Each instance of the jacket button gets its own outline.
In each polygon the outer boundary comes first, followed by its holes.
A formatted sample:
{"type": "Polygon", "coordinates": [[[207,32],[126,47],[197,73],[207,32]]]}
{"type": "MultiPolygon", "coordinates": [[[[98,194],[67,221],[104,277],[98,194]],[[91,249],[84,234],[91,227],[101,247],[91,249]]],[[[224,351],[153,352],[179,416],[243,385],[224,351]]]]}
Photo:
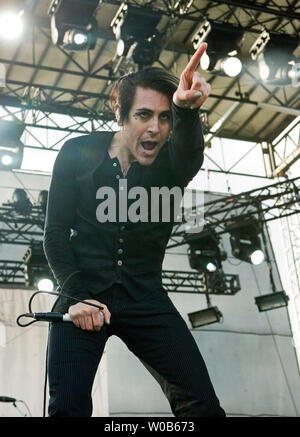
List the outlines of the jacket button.
{"type": "Polygon", "coordinates": [[[117,262],[118,266],[122,266],[123,263],[122,260],[118,260],[117,262]]]}
{"type": "Polygon", "coordinates": [[[117,253],[120,254],[124,253],[123,252],[123,249],[119,248],[121,249],[118,249],[117,253]]]}
{"type": "Polygon", "coordinates": [[[124,239],[122,238],[120,238],[119,241],[119,243],[124,243],[124,239]]]}
{"type": "Polygon", "coordinates": [[[121,226],[120,230],[123,231],[124,231],[126,227],[124,226],[125,225],[121,226]]]}

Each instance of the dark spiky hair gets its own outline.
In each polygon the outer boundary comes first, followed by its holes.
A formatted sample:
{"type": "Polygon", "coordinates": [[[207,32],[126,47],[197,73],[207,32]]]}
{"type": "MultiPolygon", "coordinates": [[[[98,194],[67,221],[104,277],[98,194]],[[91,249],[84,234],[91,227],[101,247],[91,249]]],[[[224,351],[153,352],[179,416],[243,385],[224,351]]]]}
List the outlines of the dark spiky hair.
{"type": "Polygon", "coordinates": [[[130,110],[132,106],[134,99],[137,87],[148,89],[152,89],[165,95],[169,100],[171,104],[172,100],[172,97],[178,86],[179,80],[175,75],[163,69],[156,67],[148,67],[137,72],[131,72],[121,77],[114,85],[110,95],[110,104],[112,109],[114,110],[114,106],[117,102],[120,106],[120,122],[126,122],[128,119],[130,110]]]}

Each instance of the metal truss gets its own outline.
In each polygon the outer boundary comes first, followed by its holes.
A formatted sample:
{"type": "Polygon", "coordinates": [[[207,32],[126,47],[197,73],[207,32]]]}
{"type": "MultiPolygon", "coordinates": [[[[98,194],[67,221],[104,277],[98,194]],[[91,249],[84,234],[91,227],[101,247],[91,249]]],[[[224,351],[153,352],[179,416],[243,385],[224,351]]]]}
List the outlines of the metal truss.
{"type": "MultiPolygon", "coordinates": [[[[47,96],[43,104],[44,109],[50,112],[70,110],[71,106],[81,100],[95,98],[102,103],[102,98],[106,104],[108,96],[94,93],[83,92],[82,87],[88,79],[98,79],[106,82],[106,89],[119,77],[118,70],[111,65],[105,65],[96,68],[95,63],[104,49],[101,47],[94,61],[90,61],[89,53],[87,53],[86,63],[79,63],[73,55],[60,47],[56,47],[65,56],[66,62],[62,68],[43,65],[41,60],[37,61],[35,38],[32,43],[33,62],[20,62],[15,59],[11,60],[0,58],[0,62],[9,66],[14,66],[32,69],[34,73],[27,84],[7,78],[7,84],[23,87],[32,87],[43,90],[47,96]],[[53,86],[47,86],[34,83],[35,76],[37,71],[46,71],[50,73],[59,73],[59,76],[53,86]],[[80,86],[75,90],[70,90],[56,86],[62,75],[69,75],[83,78],[80,86]],[[69,93],[68,100],[68,108],[64,107],[66,102],[59,103],[57,98],[53,98],[53,93],[57,91],[62,96],[69,93]],[[77,69],[67,68],[71,65],[77,69]]],[[[190,5],[188,13],[182,14],[178,12],[183,1],[154,1],[150,2],[146,1],[138,2],[139,5],[159,9],[162,14],[168,16],[173,20],[185,20],[198,23],[200,19],[209,16],[210,12],[215,10],[217,5],[221,5],[226,10],[221,12],[220,17],[214,17],[226,22],[230,18],[234,19],[245,31],[249,31],[259,34],[264,23],[260,18],[261,13],[269,14],[272,18],[277,20],[272,29],[278,28],[280,18],[280,28],[284,28],[283,18],[290,24],[293,19],[300,21],[300,7],[294,2],[285,6],[275,1],[265,3],[245,1],[225,1],[221,0],[209,2],[194,2],[190,5]],[[234,12],[235,9],[240,10],[250,19],[250,24],[245,27],[234,12]],[[260,12],[255,17],[250,11],[260,12]],[[201,3],[201,8],[195,5],[201,3]]],[[[46,52],[51,44],[51,39],[48,19],[35,19],[31,22],[36,38],[39,32],[49,40],[46,52]]],[[[170,34],[163,45],[163,49],[169,51],[180,54],[188,52],[185,42],[174,44],[170,34]]],[[[99,38],[104,40],[104,47],[108,41],[115,41],[115,37],[111,29],[109,30],[99,30],[99,38]]],[[[111,118],[110,111],[98,111],[103,120],[107,116],[111,118]]],[[[116,5],[120,5],[123,1],[110,0],[101,2],[116,5]]],[[[77,114],[84,114],[83,108],[79,108],[77,114]]],[[[227,96],[213,96],[223,100],[227,96]]],[[[127,3],[137,5],[136,1],[128,1],[127,3]]],[[[90,108],[86,107],[85,117],[90,108]]],[[[299,29],[295,28],[296,35],[299,29]]],[[[72,108],[73,114],[76,108],[72,108]]],[[[128,71],[127,64],[125,70],[128,71]]],[[[270,93],[274,98],[274,93],[270,93]]],[[[270,18],[267,21],[269,25],[270,18]]]]}
{"type": "MultiPolygon", "coordinates": [[[[104,130],[111,131],[115,122],[113,119],[113,114],[107,110],[100,113],[95,110],[77,108],[73,108],[71,103],[67,100],[65,104],[59,103],[55,103],[55,99],[51,104],[39,99],[44,93],[44,89],[31,87],[29,92],[25,83],[21,85],[18,92],[27,92],[26,98],[21,96],[17,97],[0,96],[0,104],[2,104],[3,110],[0,119],[7,119],[8,116],[13,119],[20,120],[25,126],[24,134],[30,140],[26,140],[27,147],[45,149],[59,150],[59,146],[73,134],[87,135],[94,131],[104,130]],[[48,144],[40,140],[33,129],[44,129],[48,131],[53,131],[60,134],[59,139],[48,144]],[[63,113],[65,126],[61,127],[59,118],[63,113]],[[37,144],[37,146],[29,146],[28,142],[37,144]],[[35,93],[35,96],[29,98],[28,94],[35,93]],[[41,96],[37,97],[37,90],[41,96]]],[[[72,100],[82,100],[82,106],[86,107],[85,101],[90,96],[78,96],[72,100]]],[[[61,90],[62,93],[67,93],[73,90],[61,90]]]]}
{"type": "Polygon", "coordinates": [[[235,220],[243,221],[252,217],[257,220],[262,220],[266,222],[300,213],[300,177],[283,181],[257,189],[235,195],[228,195],[184,211],[183,218],[184,223],[180,223],[175,225],[167,247],[168,249],[186,244],[183,238],[186,233],[186,222],[185,217],[201,217],[205,226],[213,228],[216,233],[221,234],[228,232],[228,222],[235,220]]]}
{"type": "MultiPolygon", "coordinates": [[[[281,0],[263,1],[237,0],[216,0],[204,2],[203,1],[199,7],[200,2],[194,1],[191,4],[188,9],[184,8],[183,11],[180,11],[180,5],[188,3],[184,0],[178,1],[173,0],[169,1],[160,0],[136,2],[135,0],[127,1],[128,4],[142,5],[146,6],[150,4],[152,8],[159,9],[162,13],[166,15],[183,17],[187,19],[193,20],[193,16],[196,12],[201,14],[204,10],[207,15],[210,10],[216,9],[217,6],[224,6],[224,11],[220,12],[220,14],[225,15],[231,14],[234,8],[237,11],[241,10],[250,15],[251,13],[256,12],[263,13],[269,16],[268,18],[268,22],[279,18],[282,20],[300,20],[300,4],[291,6],[290,2],[287,1],[285,6],[281,0]]],[[[114,5],[121,5],[122,1],[114,0],[103,0],[100,2],[114,5]]],[[[261,21],[255,24],[262,24],[261,21]]]]}
{"type": "Polygon", "coordinates": [[[29,245],[34,241],[43,239],[45,217],[41,207],[33,206],[30,214],[24,216],[17,213],[12,205],[8,204],[5,204],[0,207],[0,244],[6,244],[29,245]]]}
{"type": "MultiPolygon", "coordinates": [[[[207,278],[201,273],[193,271],[189,272],[184,271],[162,270],[162,282],[163,286],[167,292],[188,293],[200,294],[233,295],[237,293],[241,289],[238,275],[220,273],[214,274],[207,278]]],[[[24,262],[18,261],[0,260],[0,283],[4,285],[16,284],[25,285],[24,270],[24,262]]]]}
{"type": "MultiPolygon", "coordinates": [[[[204,214],[204,219],[205,225],[213,227],[214,231],[218,234],[227,233],[227,223],[237,218],[242,221],[250,216],[261,218],[266,222],[300,213],[300,196],[299,192],[300,182],[300,177],[283,181],[247,192],[234,195],[229,195],[206,203],[185,211],[185,215],[190,214],[199,216],[204,214]]],[[[30,214],[25,216],[16,213],[13,204],[3,204],[0,208],[0,243],[7,244],[29,245],[33,240],[40,240],[43,236],[44,222],[45,218],[40,206],[33,206],[30,214]]],[[[184,223],[177,223],[174,227],[167,249],[185,244],[183,238],[186,233],[184,223]]]]}
{"type": "Polygon", "coordinates": [[[0,260],[0,283],[3,285],[7,285],[16,284],[25,285],[24,272],[24,263],[20,261],[0,260]]]}
{"type": "MultiPolygon", "coordinates": [[[[52,113],[68,115],[76,117],[83,117],[87,119],[96,120],[110,121],[114,118],[112,112],[107,104],[109,96],[106,94],[100,94],[49,85],[34,83],[29,86],[26,82],[7,79],[6,87],[8,91],[4,92],[0,95],[0,105],[14,107],[26,110],[30,110],[41,111],[45,113],[52,113]],[[104,106],[102,110],[94,110],[86,104],[91,99],[97,99],[100,106],[104,106]],[[57,95],[49,97],[51,92],[57,95]]],[[[28,68],[34,68],[34,65],[28,64],[28,68]]],[[[41,127],[46,127],[42,125],[41,127]]]]}
{"type": "MultiPolygon", "coordinates": [[[[5,118],[9,115],[24,122],[25,128],[30,133],[27,128],[39,128],[61,132],[68,134],[74,133],[87,134],[93,131],[103,129],[110,130],[114,120],[114,115],[107,106],[108,96],[104,96],[94,93],[82,93],[69,89],[35,84],[30,86],[23,82],[18,82],[18,88],[14,89],[8,84],[12,82],[17,85],[16,81],[8,81],[7,86],[8,90],[12,95],[0,94],[0,104],[3,106],[4,112],[1,118],[5,118]],[[91,98],[101,100],[102,111],[94,110],[87,106],[87,101],[91,98]],[[61,114],[65,116],[64,127],[61,127],[57,118],[61,114]],[[57,94],[52,98],[48,97],[51,90],[55,90],[57,94]],[[72,106],[79,103],[80,107],[72,106]]],[[[42,143],[41,147],[46,147],[42,143]]]]}
{"type": "Polygon", "coordinates": [[[285,130],[283,134],[279,136],[277,140],[272,143],[263,143],[262,146],[263,156],[268,158],[268,164],[270,171],[270,176],[276,178],[285,175],[289,169],[300,157],[300,117],[297,117],[287,130],[285,130]]]}
{"type": "MultiPolygon", "coordinates": [[[[32,41],[33,62],[18,62],[16,58],[11,60],[5,59],[0,59],[1,63],[6,64],[10,67],[17,66],[31,69],[33,73],[31,78],[27,83],[10,79],[8,73],[7,84],[7,92],[0,94],[0,103],[8,113],[16,113],[10,108],[14,106],[20,108],[22,117],[26,127],[33,127],[67,132],[65,138],[74,133],[83,134],[100,129],[111,130],[114,117],[107,103],[110,86],[122,73],[122,65],[127,60],[117,61],[118,67],[111,65],[96,66],[96,62],[109,41],[115,41],[115,37],[111,29],[99,29],[99,38],[104,41],[92,63],[88,51],[85,62],[78,62],[73,55],[59,47],[56,48],[65,55],[65,64],[60,68],[43,65],[44,56],[51,45],[51,41],[48,18],[33,18],[31,24],[35,37],[32,41]],[[80,85],[74,90],[56,86],[64,74],[82,78],[80,85]],[[38,71],[45,71],[59,74],[53,86],[36,83],[35,78],[38,71]],[[86,92],[82,90],[88,79],[97,79],[105,82],[101,93],[86,92]],[[38,60],[35,44],[39,33],[48,39],[48,43],[44,52],[38,60]],[[61,128],[54,118],[54,114],[64,114],[70,117],[70,121],[65,128],[61,128]],[[75,117],[84,117],[86,121],[78,121],[75,117]]],[[[163,15],[170,17],[174,25],[180,20],[186,20],[197,25],[200,19],[206,17],[211,13],[215,14],[215,10],[220,10],[220,15],[213,18],[224,21],[233,20],[247,31],[257,33],[267,24],[273,30],[283,29],[287,24],[292,25],[297,35],[298,31],[292,20],[299,22],[300,14],[300,8],[295,1],[288,1],[285,6],[282,1],[254,2],[245,0],[241,1],[228,1],[218,0],[210,2],[201,1],[165,1],[161,0],[153,1],[138,1],[133,0],[126,3],[133,4],[160,10],[163,15]],[[261,17],[262,13],[267,14],[266,20],[261,17]],[[246,16],[249,22],[244,26],[246,16]]],[[[181,43],[174,45],[172,34],[167,33],[170,27],[169,23],[166,29],[163,49],[174,52],[174,65],[175,57],[188,52],[186,44],[188,37],[181,43]]],[[[237,98],[212,94],[211,97],[216,99],[216,104],[212,107],[210,112],[214,112],[219,101],[226,100],[258,106],[255,114],[260,110],[259,102],[251,101],[248,96],[240,94],[237,98]]],[[[268,100],[274,97],[278,102],[278,108],[284,106],[284,102],[277,98],[274,91],[264,87],[265,91],[269,94],[268,100]]],[[[99,5],[106,3],[119,6],[123,1],[111,0],[103,0],[99,5]]],[[[233,81],[226,93],[233,87],[237,85],[239,81],[233,81]]],[[[264,86],[257,83],[250,92],[254,91],[257,86],[264,86]]],[[[291,106],[293,102],[289,101],[285,106],[291,106]]],[[[236,137],[242,130],[243,126],[236,133],[236,137]]],[[[172,69],[172,65],[168,65],[166,69],[172,69]]],[[[246,69],[246,74],[252,74],[246,69]]],[[[211,84],[215,81],[212,77],[211,84]]]]}
{"type": "MultiPolygon", "coordinates": [[[[24,82],[7,79],[7,92],[0,94],[0,103],[8,113],[25,121],[26,130],[29,135],[34,136],[28,128],[35,127],[65,132],[67,136],[74,133],[85,134],[102,128],[111,130],[113,115],[107,104],[109,87],[122,72],[122,62],[115,68],[105,65],[99,68],[90,60],[88,52],[85,65],[78,63],[72,54],[58,48],[65,56],[65,63],[63,69],[43,65],[42,60],[46,50],[38,60],[35,51],[35,38],[32,43],[33,63],[21,63],[16,60],[0,59],[0,62],[12,67],[17,66],[34,70],[30,81],[24,82]],[[74,90],[57,86],[60,78],[63,74],[82,78],[81,85],[74,90]],[[53,85],[42,85],[36,82],[35,78],[37,71],[46,71],[60,74],[53,85]],[[84,92],[83,87],[88,79],[98,79],[106,82],[101,93],[84,92]],[[69,123],[62,129],[55,119],[55,114],[63,114],[69,116],[69,123]]],[[[300,21],[300,2],[287,0],[285,6],[278,0],[253,2],[245,0],[223,0],[192,2],[155,0],[138,2],[133,0],[127,3],[137,4],[159,9],[165,15],[175,20],[182,19],[193,22],[195,27],[200,19],[214,13],[214,19],[225,21],[234,21],[249,32],[258,33],[266,26],[277,31],[291,25],[297,35],[297,25],[300,21]],[[190,3],[183,13],[179,8],[185,4],[190,3]],[[249,21],[245,27],[246,16],[249,21]],[[217,17],[215,11],[219,11],[217,17]]],[[[237,195],[231,195],[205,205],[205,220],[219,233],[226,233],[226,221],[237,216],[241,218],[259,214],[266,221],[289,216],[300,212],[298,188],[300,179],[296,178],[292,181],[280,182],[286,197],[277,192],[276,184],[237,195]]],[[[44,222],[43,218],[17,217],[10,207],[4,208],[0,207],[0,243],[29,245],[33,240],[42,239],[44,222]]],[[[269,155],[273,177],[283,169],[287,169],[299,154],[287,155],[278,164],[276,144],[263,147],[264,157],[269,155]]],[[[171,34],[167,33],[163,49],[174,52],[173,64],[166,66],[170,71],[180,54],[187,53],[186,45],[188,34],[182,44],[174,45],[171,34]]],[[[47,51],[51,44],[49,29],[49,20],[37,20],[32,23],[36,38],[41,32],[48,40],[47,51]]],[[[168,248],[182,245],[184,232],[179,226],[175,225],[168,248]]],[[[116,40],[111,30],[99,30],[99,37],[105,42],[94,59],[97,59],[109,41],[116,40]]],[[[259,104],[240,94],[237,98],[213,95],[216,99],[257,105],[259,104]]],[[[269,95],[268,99],[275,98],[279,106],[283,104],[273,92],[265,88],[269,95]]],[[[120,5],[123,1],[111,0],[102,0],[102,3],[120,5]]],[[[41,147],[55,149],[59,142],[50,146],[40,143],[41,147]]],[[[237,85],[238,81],[233,81],[225,94],[237,85]]],[[[249,94],[259,86],[256,82],[249,94]]],[[[221,172],[231,173],[220,168],[221,172]]],[[[286,102],[287,107],[293,102],[286,102]]]]}
{"type": "MultiPolygon", "coordinates": [[[[264,222],[297,214],[300,212],[300,197],[299,193],[300,177],[294,179],[281,182],[258,189],[236,195],[225,196],[207,203],[204,209],[206,226],[211,226],[217,234],[228,232],[228,223],[236,220],[243,221],[252,217],[264,222]]],[[[194,271],[181,271],[163,270],[162,275],[164,289],[170,292],[234,295],[241,289],[238,275],[227,274],[222,271],[207,275],[204,275],[194,271]]],[[[0,209],[0,243],[9,244],[29,245],[34,241],[42,241],[45,217],[40,206],[33,206],[30,215],[23,215],[16,213],[13,204],[4,204],[0,209]]],[[[21,263],[10,261],[0,261],[0,283],[20,283],[21,263]]],[[[173,231],[167,249],[186,244],[184,237],[186,233],[183,223],[174,226],[173,231]]],[[[204,204],[188,210],[193,214],[203,213],[204,204]]]]}
{"type": "Polygon", "coordinates": [[[195,271],[184,271],[162,270],[162,277],[163,287],[169,292],[204,294],[227,295],[234,295],[241,289],[238,275],[226,274],[223,272],[216,272],[206,276],[202,273],[195,271]]]}
{"type": "MultiPolygon", "coordinates": [[[[26,83],[18,82],[20,87],[16,90],[7,87],[15,96],[0,95],[0,103],[3,109],[0,119],[5,119],[9,116],[23,122],[25,126],[24,133],[36,143],[38,148],[46,149],[59,150],[59,145],[68,139],[69,135],[76,134],[87,135],[94,131],[104,130],[112,131],[115,123],[114,116],[107,104],[109,96],[93,93],[86,93],[82,94],[73,90],[50,86],[42,86],[37,85],[28,87],[26,83]],[[34,134],[34,128],[44,129],[61,133],[60,139],[47,145],[34,134]],[[86,101],[97,98],[101,103],[102,111],[91,109],[87,107],[86,101]],[[64,102],[53,97],[50,103],[47,98],[48,92],[53,89],[61,93],[57,95],[58,99],[64,94],[66,99],[64,102]],[[64,115],[64,126],[60,127],[59,118],[60,114],[64,115]],[[81,104],[82,108],[71,106],[76,102],[81,104]],[[67,100],[67,96],[71,96],[71,100],[67,100]]],[[[280,156],[277,151],[279,140],[273,143],[257,143],[262,149],[266,173],[265,177],[275,177],[279,172],[288,168],[299,158],[299,147],[290,137],[290,133],[294,126],[294,124],[285,135],[286,140],[293,141],[296,150],[289,156],[283,156],[280,164],[275,164],[280,156]],[[266,157],[268,157],[268,165],[272,170],[268,173],[266,166],[266,157]]],[[[201,111],[200,116],[205,137],[213,138],[217,133],[210,129],[206,111],[201,111]]],[[[230,171],[242,160],[240,159],[228,170],[217,164],[219,171],[229,174],[240,174],[230,171]]],[[[223,98],[232,101],[234,105],[241,103],[240,98],[223,98]]],[[[248,104],[258,106],[258,102],[247,101],[248,104]]],[[[205,155],[210,160],[209,154],[206,149],[205,155]]],[[[36,147],[27,145],[34,149],[36,147]]],[[[259,175],[249,175],[259,177],[259,175]]]]}
{"type": "MultiPolygon", "coordinates": [[[[250,215],[266,222],[300,213],[300,177],[289,180],[286,180],[254,190],[234,195],[229,195],[186,210],[184,213],[185,218],[189,214],[194,217],[197,215],[199,217],[204,215],[204,225],[212,227],[217,234],[222,234],[227,232],[227,226],[228,222],[237,219],[241,220],[249,219],[250,215]]],[[[24,216],[17,214],[12,204],[3,204],[0,208],[0,243],[7,244],[14,244],[27,245],[34,240],[43,238],[44,222],[45,218],[40,206],[32,206],[32,211],[30,215],[24,216]]],[[[174,226],[169,243],[167,247],[168,249],[185,244],[183,238],[186,234],[185,227],[185,223],[179,223],[174,226]]]]}
{"type": "MultiPolygon", "coordinates": [[[[108,105],[109,97],[109,93],[96,93],[44,84],[32,83],[30,86],[25,82],[7,79],[7,86],[8,92],[3,92],[0,96],[0,105],[6,107],[14,107],[26,110],[31,110],[40,111],[46,113],[52,113],[68,115],[75,117],[83,117],[89,120],[101,120],[102,122],[114,120],[114,115],[108,105]],[[92,99],[97,100],[97,104],[100,109],[94,109],[87,105],[87,102],[92,99]],[[49,96],[51,91],[59,93],[51,98],[49,96]],[[18,87],[13,89],[13,85],[18,87]]],[[[237,97],[232,97],[211,93],[209,97],[220,100],[220,99],[235,103],[245,103],[252,106],[269,108],[274,111],[290,113],[282,100],[277,99],[279,106],[263,104],[254,100],[250,100],[248,96],[241,94],[237,97]],[[286,111],[282,111],[279,105],[283,106],[286,111]]],[[[297,110],[289,109],[291,115],[300,115],[297,110]]],[[[37,68],[34,64],[25,64],[29,68],[37,68]]],[[[273,93],[265,87],[264,89],[274,98],[273,93]]],[[[40,125],[34,124],[35,127],[48,128],[44,125],[40,125]]]]}

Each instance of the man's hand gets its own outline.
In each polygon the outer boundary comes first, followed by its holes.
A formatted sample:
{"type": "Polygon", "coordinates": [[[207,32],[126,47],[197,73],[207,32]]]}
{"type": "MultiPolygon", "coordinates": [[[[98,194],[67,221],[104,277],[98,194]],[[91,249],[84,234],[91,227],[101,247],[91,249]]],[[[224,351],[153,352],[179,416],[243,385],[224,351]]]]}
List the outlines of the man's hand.
{"type": "Polygon", "coordinates": [[[188,63],[186,67],[183,71],[180,77],[180,81],[177,89],[173,96],[173,102],[179,107],[192,109],[200,107],[207,98],[210,93],[211,89],[210,85],[205,80],[196,70],[200,61],[201,57],[205,51],[207,47],[207,43],[202,43],[193,55],[188,63]]]}
{"type": "MultiPolygon", "coordinates": [[[[73,323],[79,328],[90,331],[98,331],[101,329],[101,325],[100,310],[96,307],[79,302],[77,304],[70,306],[68,312],[73,323]]],[[[84,302],[89,302],[96,305],[103,307],[101,311],[103,314],[105,323],[109,324],[111,315],[106,305],[103,304],[96,300],[88,299],[84,302]]]]}

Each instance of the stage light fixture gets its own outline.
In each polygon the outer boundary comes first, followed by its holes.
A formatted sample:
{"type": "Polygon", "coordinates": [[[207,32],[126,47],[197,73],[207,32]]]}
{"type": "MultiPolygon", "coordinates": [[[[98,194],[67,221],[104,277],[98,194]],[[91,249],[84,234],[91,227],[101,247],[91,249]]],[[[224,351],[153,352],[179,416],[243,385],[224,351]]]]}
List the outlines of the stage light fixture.
{"type": "Polygon", "coordinates": [[[3,155],[2,155],[1,159],[1,163],[6,167],[11,165],[13,161],[12,157],[9,155],[5,154],[3,155]]]}
{"type": "Polygon", "coordinates": [[[94,50],[98,34],[98,26],[94,14],[100,0],[53,0],[50,5],[48,12],[50,17],[51,29],[51,36],[53,44],[61,47],[67,50],[76,51],[89,49],[94,50]]]}
{"type": "Polygon", "coordinates": [[[10,203],[11,205],[14,209],[16,213],[25,216],[30,214],[32,209],[32,205],[29,199],[25,190],[23,189],[15,189],[13,193],[12,200],[10,203]]]}
{"type": "Polygon", "coordinates": [[[219,238],[215,232],[211,229],[205,229],[199,233],[194,233],[186,234],[184,237],[185,242],[189,245],[188,253],[189,261],[191,268],[197,270],[201,272],[210,274],[216,272],[222,268],[222,261],[226,259],[226,253],[221,251],[219,247],[219,238]]]}
{"type": "Polygon", "coordinates": [[[244,30],[238,26],[233,24],[207,20],[200,24],[193,36],[192,35],[191,41],[195,50],[199,47],[202,42],[207,42],[208,46],[206,51],[202,57],[200,63],[201,68],[217,75],[236,77],[242,72],[242,62],[240,58],[240,52],[239,48],[243,40],[244,30]]]}
{"type": "Polygon", "coordinates": [[[230,235],[230,242],[232,250],[232,255],[237,258],[243,261],[256,265],[261,264],[264,260],[264,253],[261,247],[261,242],[259,236],[260,232],[261,232],[259,223],[254,219],[249,218],[249,219],[242,221],[244,222],[236,221],[227,223],[227,229],[230,235]]]}
{"type": "Polygon", "coordinates": [[[20,168],[22,163],[24,146],[20,139],[25,127],[24,123],[12,121],[0,120],[0,170],[7,170],[16,169],[20,168]]]}
{"type": "Polygon", "coordinates": [[[52,292],[54,289],[54,284],[52,280],[48,278],[41,278],[37,283],[37,287],[39,291],[45,291],[52,292]]]}
{"type": "Polygon", "coordinates": [[[281,33],[271,32],[264,30],[257,39],[250,49],[250,54],[252,59],[257,61],[261,80],[266,83],[280,86],[291,85],[295,79],[296,71],[295,67],[296,59],[293,53],[299,44],[299,37],[296,35],[290,35],[281,33]]]}
{"type": "Polygon", "coordinates": [[[23,10],[18,13],[12,11],[5,11],[1,12],[0,17],[0,37],[5,40],[13,40],[19,38],[22,33],[24,28],[22,14],[23,16],[23,10]]]}
{"type": "Polygon", "coordinates": [[[286,295],[284,291],[280,291],[282,292],[273,292],[269,294],[256,297],[255,298],[255,303],[257,306],[260,312],[261,312],[288,306],[289,297],[286,295]]]}
{"type": "Polygon", "coordinates": [[[194,312],[188,314],[188,317],[193,328],[196,328],[204,326],[210,324],[218,322],[220,322],[223,316],[222,314],[216,306],[212,306],[214,307],[209,307],[206,309],[194,312]]]}
{"type": "Polygon", "coordinates": [[[250,258],[252,264],[257,265],[261,264],[264,260],[264,254],[262,250],[260,249],[256,249],[251,253],[250,258]]]}
{"type": "Polygon", "coordinates": [[[144,7],[130,4],[122,3],[111,23],[111,27],[116,37],[117,45],[116,54],[120,57],[131,58],[134,62],[140,66],[144,66],[151,65],[160,58],[161,46],[161,35],[156,28],[161,18],[161,13],[158,11],[154,11],[144,7]]]}
{"type": "Polygon", "coordinates": [[[24,274],[25,282],[26,286],[37,288],[38,290],[49,291],[53,291],[56,282],[52,273],[48,265],[44,252],[42,242],[33,242],[28,248],[25,253],[23,257],[24,267],[24,274]]]}
{"type": "Polygon", "coordinates": [[[87,35],[79,32],[75,32],[73,38],[75,44],[79,45],[86,44],[88,40],[88,39],[87,35]]]}

